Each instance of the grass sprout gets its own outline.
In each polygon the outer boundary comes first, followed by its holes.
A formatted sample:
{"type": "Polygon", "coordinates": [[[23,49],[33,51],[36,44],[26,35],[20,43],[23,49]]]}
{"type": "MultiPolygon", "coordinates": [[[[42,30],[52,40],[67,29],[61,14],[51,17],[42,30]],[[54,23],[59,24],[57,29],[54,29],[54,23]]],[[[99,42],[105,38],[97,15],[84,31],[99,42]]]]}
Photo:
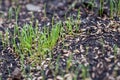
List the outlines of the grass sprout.
{"type": "Polygon", "coordinates": [[[73,30],[72,25],[70,17],[66,22],[66,26],[67,30],[66,28],[67,33],[71,35],[72,33],[73,35],[73,30]]]}
{"type": "Polygon", "coordinates": [[[71,54],[67,61],[67,68],[66,66],[67,70],[68,72],[69,70],[69,69],[72,65],[72,59],[73,55],[71,54]]]}
{"type": "Polygon", "coordinates": [[[113,18],[113,13],[114,15],[113,11],[114,13],[114,2],[113,1],[115,0],[110,0],[110,17],[113,18]]]}
{"type": "Polygon", "coordinates": [[[117,7],[117,13],[119,17],[120,15],[120,0],[118,0],[117,7]]]}
{"type": "Polygon", "coordinates": [[[16,9],[15,7],[15,17],[16,23],[17,25],[18,17],[20,10],[21,7],[19,5],[16,9]]]}
{"type": "Polygon", "coordinates": [[[114,52],[115,57],[116,56],[118,51],[118,46],[116,45],[115,44],[113,48],[114,52]]]}
{"type": "Polygon", "coordinates": [[[78,65],[81,67],[82,72],[82,76],[83,80],[84,80],[89,76],[88,67],[85,66],[81,64],[82,65],[78,65]]]}
{"type": "Polygon", "coordinates": [[[13,9],[14,8],[10,7],[8,13],[9,20],[13,19],[12,18],[13,13],[13,9]]]}
{"type": "Polygon", "coordinates": [[[100,15],[101,17],[103,13],[104,1],[104,0],[100,0],[100,12],[99,10],[100,15]]]}
{"type": "Polygon", "coordinates": [[[9,46],[9,32],[8,27],[5,31],[7,33],[4,34],[2,34],[0,35],[4,38],[1,38],[3,43],[3,47],[5,47],[9,46]]]}
{"type": "MultiPolygon", "coordinates": [[[[17,25],[16,26],[14,29],[13,45],[14,45],[15,52],[18,54],[23,54],[25,56],[31,56],[31,59],[35,59],[36,56],[40,56],[41,60],[44,57],[45,53],[49,52],[53,47],[54,49],[54,47],[58,40],[60,36],[61,28],[61,23],[56,23],[58,24],[54,25],[52,29],[50,30],[46,27],[43,28],[43,31],[39,31],[39,28],[37,26],[33,28],[32,24],[28,25],[30,24],[25,24],[19,31],[19,29],[17,25]],[[18,38],[18,41],[16,41],[16,38],[18,38]]],[[[36,24],[38,24],[37,22],[36,24]]]]}

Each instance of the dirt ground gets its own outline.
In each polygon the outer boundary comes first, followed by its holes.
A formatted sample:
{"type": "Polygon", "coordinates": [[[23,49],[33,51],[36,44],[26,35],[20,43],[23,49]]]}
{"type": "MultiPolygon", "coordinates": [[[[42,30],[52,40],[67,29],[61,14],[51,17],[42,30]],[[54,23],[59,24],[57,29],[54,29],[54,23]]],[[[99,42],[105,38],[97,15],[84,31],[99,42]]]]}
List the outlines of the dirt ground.
{"type": "Polygon", "coordinates": [[[70,77],[74,76],[74,73],[78,72],[76,80],[84,80],[83,75],[82,77],[84,71],[81,70],[81,67],[87,68],[87,74],[85,74],[89,77],[84,79],[87,80],[120,80],[120,19],[119,15],[115,15],[112,20],[109,15],[110,15],[109,1],[108,3],[104,1],[105,5],[102,16],[99,14],[100,6],[99,8],[100,3],[96,0],[93,9],[92,6],[89,2],[89,0],[84,1],[80,0],[20,0],[16,2],[11,0],[1,0],[0,9],[0,32],[4,33],[7,28],[12,32],[13,32],[16,21],[15,20],[15,13],[12,14],[11,19],[10,21],[9,18],[9,11],[10,7],[15,8],[19,5],[21,6],[19,14],[17,24],[21,27],[26,23],[30,24],[32,18],[33,25],[35,25],[36,18],[39,22],[39,27],[45,27],[43,26],[52,27],[52,17],[54,17],[54,23],[56,23],[60,20],[64,25],[64,23],[68,18],[73,17],[74,21],[76,21],[78,17],[78,14],[80,14],[80,23],[78,23],[79,33],[78,31],[76,35],[66,35],[66,36],[63,40],[59,40],[57,44],[53,50],[51,51],[53,52],[51,62],[52,67],[48,65],[50,57],[48,55],[46,59],[47,60],[42,61],[43,65],[36,65],[32,68],[29,63],[25,62],[24,67],[26,74],[22,74],[20,68],[21,70],[21,66],[19,57],[16,57],[12,50],[10,46],[9,46],[5,48],[2,46],[2,42],[0,42],[0,72],[1,80],[16,80],[14,75],[18,73],[19,75],[17,79],[20,80],[71,80],[75,80],[74,79],[70,77]],[[67,63],[68,58],[71,54],[73,55],[71,65],[68,71],[65,70],[67,63]],[[54,72],[57,66],[55,64],[59,64],[58,66],[59,70],[56,74],[57,76],[53,75],[53,70],[54,72]],[[59,55],[59,59],[58,63],[57,63],[56,59],[58,58],[59,55]],[[115,53],[115,48],[117,45],[117,50],[115,53]],[[32,7],[34,8],[30,8],[30,5],[34,6],[32,7]],[[13,72],[16,70],[17,68],[17,72],[13,72]],[[30,68],[32,70],[29,70],[29,66],[30,68]],[[35,8],[33,7],[36,6],[35,8]],[[79,65],[81,64],[82,66],[79,65]],[[40,67],[42,66],[43,68],[40,67]],[[42,79],[40,78],[43,77],[42,79]]]}

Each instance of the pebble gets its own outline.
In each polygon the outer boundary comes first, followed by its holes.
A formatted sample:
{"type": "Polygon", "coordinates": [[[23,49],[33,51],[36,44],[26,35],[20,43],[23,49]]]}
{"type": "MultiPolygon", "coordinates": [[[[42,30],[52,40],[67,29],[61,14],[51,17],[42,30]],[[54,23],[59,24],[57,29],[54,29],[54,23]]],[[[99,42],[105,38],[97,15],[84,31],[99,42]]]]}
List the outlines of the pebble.
{"type": "Polygon", "coordinates": [[[38,72],[34,74],[36,77],[40,75],[40,72],[38,72]]]}
{"type": "Polygon", "coordinates": [[[27,78],[27,80],[31,80],[31,78],[27,78]]]}
{"type": "Polygon", "coordinates": [[[43,80],[43,77],[41,76],[36,79],[38,80],[43,80]]]}
{"type": "Polygon", "coordinates": [[[32,4],[27,4],[26,6],[27,10],[32,11],[40,11],[42,9],[40,7],[32,4]]]}
{"type": "Polygon", "coordinates": [[[119,75],[116,79],[116,80],[120,80],[120,76],[119,75]]]}
{"type": "Polygon", "coordinates": [[[67,74],[64,76],[65,80],[73,80],[73,76],[71,74],[67,74]]]}
{"type": "Polygon", "coordinates": [[[59,80],[64,80],[63,77],[59,76],[57,76],[56,79],[59,80]]]}
{"type": "Polygon", "coordinates": [[[58,3],[57,7],[61,9],[64,9],[64,3],[60,2],[61,3],[58,3]]]}
{"type": "Polygon", "coordinates": [[[35,77],[31,80],[36,80],[38,78],[35,77]]]}
{"type": "Polygon", "coordinates": [[[36,70],[41,70],[41,67],[39,66],[35,67],[38,69],[36,70]]]}
{"type": "Polygon", "coordinates": [[[48,79],[46,80],[54,80],[50,78],[48,79]]]}

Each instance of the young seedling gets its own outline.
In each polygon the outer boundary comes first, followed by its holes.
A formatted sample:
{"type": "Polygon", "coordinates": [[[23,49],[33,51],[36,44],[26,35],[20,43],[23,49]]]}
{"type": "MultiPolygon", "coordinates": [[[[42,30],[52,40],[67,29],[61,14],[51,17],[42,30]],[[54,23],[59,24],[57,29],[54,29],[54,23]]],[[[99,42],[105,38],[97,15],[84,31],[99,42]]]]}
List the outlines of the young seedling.
{"type": "Polygon", "coordinates": [[[2,40],[4,48],[5,46],[6,48],[9,44],[9,32],[8,27],[5,31],[5,34],[3,34],[3,38],[2,39],[4,40],[2,40]]]}
{"type": "Polygon", "coordinates": [[[67,73],[72,65],[72,59],[73,55],[71,54],[67,61],[67,65],[66,67],[67,73]]]}
{"type": "Polygon", "coordinates": [[[119,17],[120,15],[120,0],[118,0],[117,7],[117,13],[119,17]]]}
{"type": "Polygon", "coordinates": [[[46,18],[47,17],[46,14],[46,2],[44,5],[44,17],[46,18]]]}
{"type": "Polygon", "coordinates": [[[110,17],[113,18],[113,17],[114,12],[113,14],[114,6],[113,1],[115,0],[110,0],[110,17]]]}
{"type": "Polygon", "coordinates": [[[117,54],[118,50],[118,46],[115,44],[113,47],[115,57],[117,54]]]}
{"type": "Polygon", "coordinates": [[[60,63],[59,65],[60,55],[61,54],[59,54],[56,60],[56,63],[54,75],[56,76],[59,71],[58,71],[60,63]]]}
{"type": "Polygon", "coordinates": [[[87,7],[92,10],[93,10],[94,4],[94,0],[90,0],[88,3],[88,6],[87,7]]]}
{"type": "Polygon", "coordinates": [[[20,10],[20,6],[19,5],[16,9],[15,7],[15,15],[16,25],[17,23],[20,10]]]}
{"type": "Polygon", "coordinates": [[[89,76],[88,67],[85,66],[81,64],[80,67],[81,65],[82,75],[83,80],[84,80],[89,76]]]}
{"type": "Polygon", "coordinates": [[[13,9],[14,8],[10,7],[8,13],[8,17],[10,21],[12,18],[13,13],[13,9]]]}
{"type": "Polygon", "coordinates": [[[104,1],[105,0],[100,0],[100,8],[99,13],[101,17],[103,13],[104,1]]]}
{"type": "Polygon", "coordinates": [[[75,22],[75,31],[78,32],[79,31],[80,21],[80,17],[81,17],[80,13],[80,9],[79,8],[77,18],[77,22],[75,22]]]}
{"type": "Polygon", "coordinates": [[[73,34],[73,30],[72,25],[70,17],[66,22],[66,26],[67,30],[66,30],[68,34],[71,34],[69,35],[73,34]]]}

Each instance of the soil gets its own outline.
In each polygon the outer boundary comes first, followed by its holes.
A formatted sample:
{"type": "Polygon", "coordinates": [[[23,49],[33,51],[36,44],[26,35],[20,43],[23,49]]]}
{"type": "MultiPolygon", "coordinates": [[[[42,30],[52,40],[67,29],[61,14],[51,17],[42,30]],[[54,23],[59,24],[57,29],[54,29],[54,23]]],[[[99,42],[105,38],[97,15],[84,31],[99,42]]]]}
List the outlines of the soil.
{"type": "Polygon", "coordinates": [[[19,71],[18,68],[21,69],[22,67],[20,63],[20,58],[14,54],[14,52],[11,46],[3,47],[3,43],[1,41],[0,44],[0,72],[1,80],[31,80],[30,78],[31,76],[33,80],[41,80],[42,77],[43,79],[44,80],[73,80],[74,73],[78,72],[77,76],[77,80],[83,80],[83,75],[82,77],[84,71],[82,71],[81,67],[86,68],[87,68],[86,75],[90,77],[86,78],[89,80],[120,80],[120,19],[119,15],[114,15],[113,19],[111,19],[109,15],[110,15],[109,2],[104,2],[105,4],[102,15],[99,14],[100,6],[99,8],[100,2],[97,1],[99,0],[95,0],[95,5],[92,9],[92,4],[90,4],[88,0],[84,1],[74,0],[20,0],[16,2],[12,2],[12,0],[1,0],[0,9],[0,32],[4,33],[7,28],[12,32],[13,32],[16,21],[15,20],[15,13],[12,14],[12,18],[10,21],[8,15],[9,15],[8,11],[10,7],[16,8],[19,4],[21,7],[17,22],[20,27],[21,27],[26,23],[30,24],[32,20],[34,26],[35,24],[36,18],[39,22],[39,28],[46,26],[48,27],[52,27],[52,19],[54,16],[54,23],[56,23],[60,21],[64,24],[66,20],[72,16],[75,22],[77,20],[77,16],[79,13],[78,11],[80,10],[80,23],[78,23],[79,31],[74,35],[66,35],[64,39],[58,41],[57,45],[55,47],[52,51],[52,60],[49,55],[47,56],[46,60],[43,60],[42,65],[36,65],[33,67],[25,61],[24,68],[19,72],[16,72],[16,68],[19,71]],[[31,4],[36,5],[40,7],[40,10],[31,12],[26,7],[27,4],[31,4]],[[68,70],[66,70],[67,61],[71,55],[73,56],[71,62],[70,66],[68,70]],[[59,71],[55,73],[54,73],[56,68],[56,64],[58,64],[59,71]],[[115,48],[117,45],[117,50],[115,53],[115,48]],[[18,73],[17,78],[14,73],[18,73]],[[58,61],[55,60],[59,57],[58,61]],[[3,17],[1,14],[4,13],[3,17]],[[25,72],[26,74],[22,73],[25,72]],[[57,76],[53,75],[56,74],[57,76]],[[18,74],[21,73],[21,75],[18,74]]]}

